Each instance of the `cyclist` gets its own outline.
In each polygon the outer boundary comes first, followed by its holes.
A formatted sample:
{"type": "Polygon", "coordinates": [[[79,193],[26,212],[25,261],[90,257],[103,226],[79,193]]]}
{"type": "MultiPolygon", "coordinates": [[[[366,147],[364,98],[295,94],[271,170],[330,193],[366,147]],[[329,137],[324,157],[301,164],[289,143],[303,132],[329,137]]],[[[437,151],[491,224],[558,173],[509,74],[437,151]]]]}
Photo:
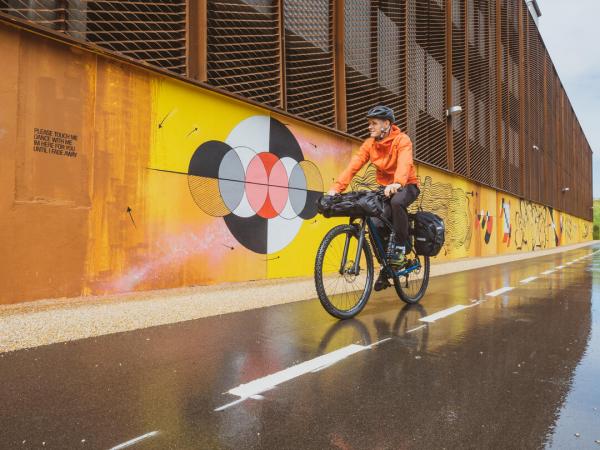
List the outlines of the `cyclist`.
{"type": "MultiPolygon", "coordinates": [[[[367,114],[370,137],[363,143],[346,168],[339,176],[329,190],[328,195],[335,195],[344,191],[356,173],[369,161],[374,164],[377,170],[376,178],[379,185],[385,186],[384,192],[386,197],[390,198],[391,207],[386,207],[384,213],[387,219],[391,219],[396,237],[396,250],[390,264],[395,267],[403,267],[406,261],[405,254],[409,251],[408,216],[406,208],[415,201],[420,192],[419,185],[413,160],[413,151],[411,139],[394,124],[395,118],[393,110],[385,106],[375,106],[367,114]]],[[[387,273],[381,271],[373,289],[379,291],[390,286],[387,273]]],[[[376,219],[378,229],[384,228],[382,222],[376,219]]]]}

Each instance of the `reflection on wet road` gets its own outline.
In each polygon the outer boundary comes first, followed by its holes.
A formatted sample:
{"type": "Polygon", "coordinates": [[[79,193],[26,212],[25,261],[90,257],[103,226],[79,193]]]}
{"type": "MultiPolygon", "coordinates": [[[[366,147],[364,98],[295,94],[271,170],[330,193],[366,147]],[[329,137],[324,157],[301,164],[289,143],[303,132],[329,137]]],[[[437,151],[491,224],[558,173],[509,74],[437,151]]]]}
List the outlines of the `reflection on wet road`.
{"type": "Polygon", "coordinates": [[[0,359],[0,375],[2,394],[0,448],[329,448],[352,449],[379,448],[600,448],[600,374],[600,255],[596,247],[434,278],[421,305],[405,306],[388,290],[373,296],[359,318],[339,323],[326,314],[316,300],[239,313],[4,354],[0,359]]]}

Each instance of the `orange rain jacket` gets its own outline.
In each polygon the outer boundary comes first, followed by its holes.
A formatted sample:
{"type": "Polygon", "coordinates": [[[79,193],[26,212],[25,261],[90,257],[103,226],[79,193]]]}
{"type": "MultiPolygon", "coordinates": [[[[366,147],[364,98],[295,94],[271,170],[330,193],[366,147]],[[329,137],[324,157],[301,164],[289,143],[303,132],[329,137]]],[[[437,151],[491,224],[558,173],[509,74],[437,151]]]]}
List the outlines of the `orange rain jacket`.
{"type": "Polygon", "coordinates": [[[331,188],[338,193],[344,191],[356,173],[369,161],[377,167],[376,179],[379,184],[384,186],[394,183],[400,183],[403,187],[409,184],[419,185],[413,160],[413,151],[411,139],[394,124],[389,135],[380,141],[370,138],[363,143],[358,151],[352,158],[348,166],[340,175],[331,188]]]}

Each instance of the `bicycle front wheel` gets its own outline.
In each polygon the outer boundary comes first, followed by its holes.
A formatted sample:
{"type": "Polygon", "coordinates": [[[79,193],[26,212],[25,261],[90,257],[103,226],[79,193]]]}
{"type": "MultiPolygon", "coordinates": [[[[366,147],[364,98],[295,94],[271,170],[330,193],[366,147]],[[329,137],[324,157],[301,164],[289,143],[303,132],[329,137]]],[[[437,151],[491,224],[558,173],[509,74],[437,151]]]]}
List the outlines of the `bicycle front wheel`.
{"type": "Polygon", "coordinates": [[[351,318],[358,314],[365,306],[372,290],[374,269],[372,253],[365,237],[361,251],[357,252],[359,240],[359,232],[355,226],[349,225],[340,225],[331,229],[325,236],[318,249],[315,265],[315,280],[316,290],[320,301],[325,310],[334,317],[341,319],[351,318]],[[358,253],[359,257],[358,271],[355,272],[355,261],[358,253]]]}
{"type": "Polygon", "coordinates": [[[413,251],[407,255],[409,261],[407,267],[410,271],[405,275],[398,276],[396,275],[393,276],[393,283],[396,291],[401,300],[409,304],[414,304],[420,301],[424,295],[428,285],[430,268],[430,260],[428,256],[418,255],[413,251]]]}

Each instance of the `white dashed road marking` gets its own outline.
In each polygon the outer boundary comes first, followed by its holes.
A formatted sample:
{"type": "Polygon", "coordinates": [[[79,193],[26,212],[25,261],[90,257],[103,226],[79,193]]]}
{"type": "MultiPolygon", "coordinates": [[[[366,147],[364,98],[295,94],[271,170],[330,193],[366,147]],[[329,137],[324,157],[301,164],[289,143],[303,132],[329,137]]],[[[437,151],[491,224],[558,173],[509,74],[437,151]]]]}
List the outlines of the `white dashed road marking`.
{"type": "Polygon", "coordinates": [[[156,435],[160,432],[157,431],[153,431],[143,435],[130,440],[111,448],[110,450],[118,450],[126,448],[131,446],[143,440],[147,439],[156,435]]]}
{"type": "Polygon", "coordinates": [[[495,297],[505,293],[514,289],[513,287],[506,287],[487,293],[486,296],[488,296],[495,297]]]}
{"type": "MultiPolygon", "coordinates": [[[[387,338],[367,346],[352,344],[332,352],[293,366],[270,375],[242,384],[235,388],[230,389],[227,393],[239,397],[239,399],[215,409],[213,411],[221,411],[249,399],[264,399],[260,394],[288,381],[306,374],[320,371],[333,365],[352,355],[372,348],[393,338],[387,338]]],[[[486,300],[473,300],[471,305],[457,305],[419,319],[419,321],[428,323],[405,332],[408,334],[424,328],[429,324],[458,312],[479,305],[486,300]]],[[[112,448],[111,450],[121,449],[159,433],[155,431],[131,440],[112,448]]],[[[503,287],[484,295],[491,297],[499,296],[514,289],[514,287],[503,287]]],[[[564,264],[553,269],[542,272],[542,276],[554,273],[558,269],[565,269],[564,264]]],[[[526,284],[538,279],[537,275],[520,280],[520,284],[526,284]]],[[[571,265],[598,252],[570,261],[566,265],[571,265]]]]}
{"type": "Polygon", "coordinates": [[[230,407],[240,403],[250,398],[255,398],[262,393],[270,390],[281,384],[309,373],[316,372],[331,366],[354,354],[371,348],[391,339],[390,337],[367,346],[352,344],[329,353],[298,364],[270,375],[240,385],[227,391],[230,394],[239,397],[239,399],[215,409],[214,411],[222,411],[230,407]]]}
{"type": "Polygon", "coordinates": [[[456,305],[456,306],[446,309],[420,319],[419,320],[423,322],[431,323],[455,313],[460,311],[464,309],[470,308],[472,306],[462,305],[456,305]]]}
{"type": "Polygon", "coordinates": [[[533,276],[528,278],[527,278],[520,281],[520,283],[525,284],[527,284],[539,278],[535,276],[533,276]]]}

